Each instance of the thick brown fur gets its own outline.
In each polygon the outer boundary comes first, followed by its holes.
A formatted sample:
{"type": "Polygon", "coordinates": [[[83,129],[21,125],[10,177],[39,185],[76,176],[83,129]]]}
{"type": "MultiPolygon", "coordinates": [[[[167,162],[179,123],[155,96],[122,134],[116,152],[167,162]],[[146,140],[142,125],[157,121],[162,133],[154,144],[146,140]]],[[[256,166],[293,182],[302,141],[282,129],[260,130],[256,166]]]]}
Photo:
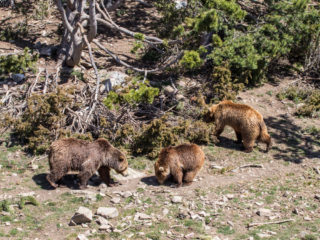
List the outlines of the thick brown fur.
{"type": "Polygon", "coordinates": [[[216,126],[214,135],[218,137],[223,131],[225,126],[231,126],[235,131],[237,138],[237,142],[239,143],[243,142],[244,147],[246,152],[250,152],[253,150],[254,144],[256,140],[257,140],[267,144],[266,151],[267,153],[272,145],[271,138],[267,130],[265,123],[261,114],[250,106],[243,104],[238,104],[228,100],[226,100],[210,107],[208,112],[205,117],[205,121],[214,121],[216,126]]]}
{"type": "Polygon", "coordinates": [[[155,174],[160,184],[163,184],[166,179],[171,175],[177,183],[177,187],[182,186],[183,181],[187,185],[191,184],[194,178],[199,171],[202,167],[204,163],[205,155],[199,146],[195,144],[183,144],[178,146],[172,147],[172,146],[162,149],[160,153],[159,158],[154,165],[155,170],[155,174]]]}
{"type": "Polygon", "coordinates": [[[79,171],[80,188],[86,188],[89,178],[98,170],[100,177],[108,186],[112,186],[114,183],[110,176],[110,170],[111,168],[123,175],[127,175],[127,171],[128,163],[124,154],[114,147],[106,140],[102,138],[92,142],[71,138],[67,138],[65,139],[57,140],[50,145],[49,158],[50,174],[47,175],[47,179],[51,185],[55,188],[59,185],[55,184],[65,175],[70,171],[79,171]]]}

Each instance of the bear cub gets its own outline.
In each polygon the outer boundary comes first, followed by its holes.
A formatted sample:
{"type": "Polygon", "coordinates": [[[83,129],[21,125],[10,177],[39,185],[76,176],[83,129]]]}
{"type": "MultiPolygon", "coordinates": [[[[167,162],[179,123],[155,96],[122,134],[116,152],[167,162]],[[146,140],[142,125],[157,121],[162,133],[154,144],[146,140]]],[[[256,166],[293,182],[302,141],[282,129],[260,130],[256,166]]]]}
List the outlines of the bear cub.
{"type": "Polygon", "coordinates": [[[78,176],[80,180],[80,189],[86,188],[89,178],[98,170],[101,180],[109,186],[113,186],[116,184],[110,177],[110,172],[111,168],[122,175],[127,176],[128,163],[124,154],[120,151],[112,146],[107,140],[100,138],[93,142],[90,142],[78,139],[69,138],[54,141],[50,146],[49,157],[50,174],[47,175],[47,179],[51,186],[55,188],[58,186],[57,182],[70,171],[79,171],[78,176]]]}
{"type": "Polygon", "coordinates": [[[209,122],[214,121],[216,126],[214,134],[218,138],[222,132],[227,125],[232,127],[235,131],[238,143],[243,143],[246,152],[250,152],[253,150],[254,144],[256,140],[257,140],[267,144],[266,151],[267,153],[272,145],[270,134],[269,136],[265,123],[261,114],[250,106],[243,104],[238,104],[228,100],[226,100],[211,106],[208,111],[204,117],[205,122],[209,122]]]}
{"type": "Polygon", "coordinates": [[[175,147],[171,146],[167,147],[161,150],[159,158],[154,165],[155,170],[155,174],[159,183],[163,184],[167,178],[168,179],[171,174],[178,187],[182,186],[182,183],[185,182],[185,185],[190,185],[196,175],[202,167],[204,163],[205,155],[199,146],[195,144],[183,144],[175,147]]]}

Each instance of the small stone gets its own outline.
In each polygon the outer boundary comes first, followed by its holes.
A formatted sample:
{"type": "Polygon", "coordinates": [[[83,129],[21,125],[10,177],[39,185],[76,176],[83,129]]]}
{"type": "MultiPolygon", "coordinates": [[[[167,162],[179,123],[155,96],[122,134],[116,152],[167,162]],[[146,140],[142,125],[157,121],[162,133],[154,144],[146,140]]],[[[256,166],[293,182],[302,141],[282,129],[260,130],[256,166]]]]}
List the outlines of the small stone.
{"type": "Polygon", "coordinates": [[[171,200],[173,204],[174,203],[181,203],[182,201],[182,197],[180,196],[173,196],[171,200]]]}
{"type": "Polygon", "coordinates": [[[134,217],[135,222],[136,221],[143,220],[148,220],[152,219],[151,216],[143,213],[136,213],[134,217]]]}
{"type": "Polygon", "coordinates": [[[9,222],[5,222],[6,227],[7,226],[10,226],[12,224],[9,222]]]}
{"type": "Polygon", "coordinates": [[[118,210],[116,208],[110,207],[112,208],[106,207],[99,207],[97,211],[97,215],[99,215],[106,218],[114,218],[118,216],[119,214],[118,210]]]}
{"type": "Polygon", "coordinates": [[[229,200],[234,199],[235,195],[234,197],[234,194],[226,194],[226,196],[229,200]]]}
{"type": "Polygon", "coordinates": [[[112,228],[109,224],[107,225],[101,225],[99,228],[100,231],[106,231],[112,228]]]}
{"type": "Polygon", "coordinates": [[[212,164],[211,166],[210,164],[210,168],[213,169],[223,169],[223,167],[221,166],[212,164]]]}
{"type": "Polygon", "coordinates": [[[71,219],[69,224],[70,226],[74,226],[74,224],[80,224],[90,222],[92,221],[92,211],[86,207],[80,206],[76,213],[75,214],[71,219]]]}
{"type": "Polygon", "coordinates": [[[186,239],[193,238],[195,234],[192,232],[186,235],[185,236],[186,239]]]}
{"type": "Polygon", "coordinates": [[[88,225],[83,223],[80,225],[84,228],[88,228],[88,225]]]}
{"type": "Polygon", "coordinates": [[[213,240],[222,240],[217,236],[216,236],[211,239],[213,240]]]}
{"type": "Polygon", "coordinates": [[[209,214],[204,211],[200,211],[198,214],[199,216],[204,217],[211,215],[209,214]]]}
{"type": "Polygon", "coordinates": [[[176,97],[177,100],[180,101],[185,99],[185,97],[181,94],[177,94],[176,97]]]}
{"type": "Polygon", "coordinates": [[[171,231],[167,231],[166,234],[170,236],[172,235],[172,232],[171,231]]]}
{"type": "Polygon", "coordinates": [[[305,219],[303,220],[307,221],[311,221],[312,219],[308,216],[307,216],[303,218],[305,219]]]}
{"type": "Polygon", "coordinates": [[[169,96],[174,94],[175,93],[175,89],[174,88],[170,86],[166,86],[164,89],[164,91],[165,95],[169,95],[169,96]]]}
{"type": "Polygon", "coordinates": [[[255,202],[256,205],[261,206],[263,205],[263,202],[255,202]]]}
{"type": "Polygon", "coordinates": [[[320,194],[316,194],[315,197],[315,199],[320,200],[320,194]]]}
{"type": "Polygon", "coordinates": [[[78,235],[76,240],[88,240],[88,239],[84,234],[80,234],[78,235]]]}
{"type": "Polygon", "coordinates": [[[34,196],[35,194],[35,193],[33,190],[32,192],[28,192],[19,194],[19,196],[23,197],[34,196]]]}
{"type": "Polygon", "coordinates": [[[227,224],[231,226],[232,227],[234,227],[234,223],[231,221],[227,221],[227,224]]]}
{"type": "Polygon", "coordinates": [[[288,197],[289,196],[289,192],[287,191],[286,190],[283,194],[283,197],[288,197]]]}
{"type": "Polygon", "coordinates": [[[16,229],[21,232],[23,231],[23,229],[19,227],[16,229]]]}
{"type": "Polygon", "coordinates": [[[116,204],[120,203],[121,199],[120,197],[115,197],[110,200],[112,204],[113,203],[116,204]]]}
{"type": "Polygon", "coordinates": [[[177,218],[181,219],[185,219],[186,218],[190,215],[189,214],[185,209],[180,209],[179,214],[178,212],[177,218]]]}
{"type": "Polygon", "coordinates": [[[201,220],[203,219],[197,214],[190,212],[190,218],[193,220],[198,220],[196,219],[201,220]]]}
{"type": "Polygon", "coordinates": [[[38,165],[34,164],[32,164],[31,167],[32,170],[36,170],[40,167],[38,165]]]}
{"type": "Polygon", "coordinates": [[[139,232],[138,235],[140,236],[144,236],[146,234],[143,232],[139,232]]]}
{"type": "Polygon", "coordinates": [[[267,217],[272,215],[272,211],[270,209],[260,208],[256,213],[260,216],[266,216],[267,217]]]}
{"type": "Polygon", "coordinates": [[[292,212],[297,215],[299,215],[300,214],[297,208],[294,208],[292,212]]]}
{"type": "Polygon", "coordinates": [[[271,235],[266,233],[257,233],[257,236],[261,238],[267,238],[271,237],[271,235]]]}
{"type": "Polygon", "coordinates": [[[99,216],[97,220],[95,221],[100,225],[109,225],[109,221],[103,217],[99,216]]]}
{"type": "Polygon", "coordinates": [[[165,217],[169,212],[170,211],[166,208],[164,208],[162,212],[162,213],[165,217]]]}
{"type": "Polygon", "coordinates": [[[132,196],[133,194],[129,191],[125,191],[122,195],[123,198],[127,198],[132,196]]]}

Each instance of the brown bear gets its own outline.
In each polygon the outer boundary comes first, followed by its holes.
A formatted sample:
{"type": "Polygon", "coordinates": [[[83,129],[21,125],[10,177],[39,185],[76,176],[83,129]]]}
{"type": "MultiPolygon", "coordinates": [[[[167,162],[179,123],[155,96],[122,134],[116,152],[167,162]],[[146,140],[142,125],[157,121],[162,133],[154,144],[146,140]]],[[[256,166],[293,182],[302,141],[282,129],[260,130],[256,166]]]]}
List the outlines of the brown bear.
{"type": "Polygon", "coordinates": [[[163,184],[166,179],[171,175],[177,183],[177,187],[181,187],[184,180],[185,185],[190,185],[198,172],[204,164],[205,154],[198,145],[194,144],[183,144],[175,147],[171,146],[167,147],[161,150],[159,158],[154,165],[155,170],[155,174],[159,183],[163,184]]]}
{"type": "Polygon", "coordinates": [[[47,175],[47,179],[51,185],[55,188],[59,185],[55,183],[70,171],[79,171],[80,187],[82,189],[86,188],[89,178],[98,170],[101,179],[109,186],[113,186],[116,184],[110,177],[110,170],[111,168],[125,176],[127,175],[128,163],[124,154],[120,151],[112,146],[107,140],[100,138],[93,142],[88,142],[83,140],[71,138],[68,138],[55,141],[50,145],[49,158],[50,174],[47,175]]]}
{"type": "Polygon", "coordinates": [[[238,104],[228,100],[224,100],[218,104],[212,105],[204,117],[204,121],[209,122],[214,121],[216,126],[214,134],[218,138],[223,131],[225,126],[227,125],[232,127],[236,134],[238,144],[239,143],[243,142],[244,147],[246,152],[251,152],[253,149],[255,141],[257,140],[267,144],[266,151],[267,153],[272,145],[270,134],[269,136],[265,123],[261,114],[251,107],[247,105],[243,104],[238,104]]]}

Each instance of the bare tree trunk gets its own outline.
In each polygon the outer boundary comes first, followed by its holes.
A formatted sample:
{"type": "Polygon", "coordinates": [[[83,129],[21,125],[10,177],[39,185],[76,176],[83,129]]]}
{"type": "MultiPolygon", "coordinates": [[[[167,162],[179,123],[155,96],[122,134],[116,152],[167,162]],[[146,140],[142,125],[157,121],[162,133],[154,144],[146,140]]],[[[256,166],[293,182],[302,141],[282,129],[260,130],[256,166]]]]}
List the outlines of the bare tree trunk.
{"type": "Polygon", "coordinates": [[[88,23],[89,18],[89,29],[87,33],[87,38],[90,43],[95,37],[97,33],[97,27],[96,12],[95,8],[96,4],[96,0],[67,0],[67,2],[64,6],[60,0],[55,0],[57,6],[61,14],[65,30],[61,45],[60,57],[64,57],[65,62],[67,66],[73,67],[78,64],[79,64],[83,47],[85,46],[85,42],[82,36],[79,25],[85,27],[88,23]],[[88,3],[89,9],[86,13],[87,7],[86,9],[88,3]]]}

